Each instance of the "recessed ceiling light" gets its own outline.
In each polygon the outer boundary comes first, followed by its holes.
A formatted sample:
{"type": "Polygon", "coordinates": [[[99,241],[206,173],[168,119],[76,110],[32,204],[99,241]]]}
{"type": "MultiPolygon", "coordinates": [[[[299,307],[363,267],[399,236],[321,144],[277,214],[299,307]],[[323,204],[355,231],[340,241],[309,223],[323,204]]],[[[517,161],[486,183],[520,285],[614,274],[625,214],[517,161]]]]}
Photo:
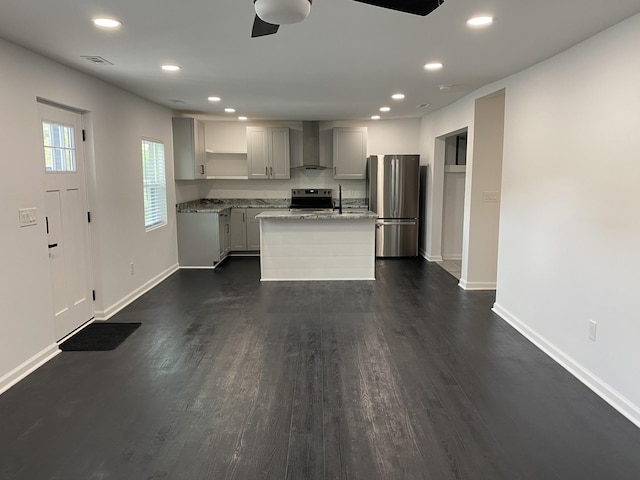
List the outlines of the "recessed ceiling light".
{"type": "Polygon", "coordinates": [[[470,26],[475,27],[487,26],[493,23],[493,19],[494,20],[492,16],[478,16],[470,18],[465,22],[470,26]]]}
{"type": "Polygon", "coordinates": [[[119,28],[122,24],[122,22],[118,20],[110,18],[97,18],[93,19],[94,26],[95,25],[102,28],[113,29],[119,28]]]}
{"type": "Polygon", "coordinates": [[[220,97],[214,96],[210,96],[209,98],[208,96],[208,101],[214,102],[218,102],[222,99],[220,97]]]}
{"type": "Polygon", "coordinates": [[[397,94],[393,94],[391,98],[395,100],[403,100],[405,97],[405,95],[401,93],[395,93],[397,94]]]}
{"type": "Polygon", "coordinates": [[[177,65],[167,64],[166,64],[161,67],[163,71],[173,72],[181,70],[181,67],[177,65]]]}
{"type": "Polygon", "coordinates": [[[249,119],[245,116],[239,116],[238,119],[242,121],[245,121],[249,119]]]}
{"type": "Polygon", "coordinates": [[[391,110],[390,107],[384,106],[386,107],[381,107],[379,110],[382,112],[389,112],[391,110]]]}
{"type": "Polygon", "coordinates": [[[381,118],[380,115],[374,115],[370,117],[372,118],[370,119],[375,120],[379,120],[381,118]]]}
{"type": "Polygon", "coordinates": [[[223,110],[227,113],[234,113],[236,110],[233,108],[226,108],[223,110]]]}
{"type": "Polygon", "coordinates": [[[428,70],[429,71],[434,71],[439,70],[443,68],[443,64],[438,62],[431,62],[433,63],[428,63],[424,65],[424,69],[428,70]]]}

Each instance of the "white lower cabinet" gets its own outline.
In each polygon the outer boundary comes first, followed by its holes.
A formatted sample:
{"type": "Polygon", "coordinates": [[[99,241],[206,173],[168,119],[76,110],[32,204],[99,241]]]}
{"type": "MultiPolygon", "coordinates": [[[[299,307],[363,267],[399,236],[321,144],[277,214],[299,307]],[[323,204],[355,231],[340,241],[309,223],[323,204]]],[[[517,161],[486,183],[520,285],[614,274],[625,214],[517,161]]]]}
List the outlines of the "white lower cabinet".
{"type": "Polygon", "coordinates": [[[220,218],[218,213],[186,213],[178,212],[177,217],[178,253],[179,261],[179,265],[185,267],[209,267],[214,266],[222,259],[221,255],[220,218]]]}
{"type": "Polygon", "coordinates": [[[231,251],[260,251],[260,226],[259,221],[254,217],[265,210],[260,208],[233,208],[231,214],[231,251]]]}
{"type": "Polygon", "coordinates": [[[247,251],[246,219],[246,208],[233,208],[231,211],[231,251],[247,251]]]}
{"type": "Polygon", "coordinates": [[[219,213],[219,219],[220,253],[220,258],[224,258],[231,250],[231,219],[230,217],[231,213],[231,209],[226,209],[219,213]]]}

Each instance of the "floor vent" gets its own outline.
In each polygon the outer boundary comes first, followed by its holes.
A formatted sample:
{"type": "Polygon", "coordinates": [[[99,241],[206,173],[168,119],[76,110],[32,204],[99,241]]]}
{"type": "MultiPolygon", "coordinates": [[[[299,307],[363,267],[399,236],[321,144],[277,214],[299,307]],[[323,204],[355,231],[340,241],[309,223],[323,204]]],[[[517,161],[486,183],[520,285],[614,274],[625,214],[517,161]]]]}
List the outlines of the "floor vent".
{"type": "Polygon", "coordinates": [[[82,56],[80,57],[91,62],[97,65],[115,65],[104,58],[100,56],[82,56]]]}

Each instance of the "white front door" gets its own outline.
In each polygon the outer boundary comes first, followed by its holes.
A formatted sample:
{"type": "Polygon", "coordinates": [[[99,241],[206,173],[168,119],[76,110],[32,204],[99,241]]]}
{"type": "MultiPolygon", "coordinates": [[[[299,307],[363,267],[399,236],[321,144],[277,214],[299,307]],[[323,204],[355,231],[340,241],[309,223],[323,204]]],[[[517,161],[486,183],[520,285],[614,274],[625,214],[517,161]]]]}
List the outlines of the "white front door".
{"type": "Polygon", "coordinates": [[[38,105],[42,127],[45,177],[46,222],[54,304],[54,324],[56,339],[61,339],[93,317],[93,300],[89,250],[89,232],[84,159],[82,137],[82,118],[80,114],[42,104],[38,105]]]}

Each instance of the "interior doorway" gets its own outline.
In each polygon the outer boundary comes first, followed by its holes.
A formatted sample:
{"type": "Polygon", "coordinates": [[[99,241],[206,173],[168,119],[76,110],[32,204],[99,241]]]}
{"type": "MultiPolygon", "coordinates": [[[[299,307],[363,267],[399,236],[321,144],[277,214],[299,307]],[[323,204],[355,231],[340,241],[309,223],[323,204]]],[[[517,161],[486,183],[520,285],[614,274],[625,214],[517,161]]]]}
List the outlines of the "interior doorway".
{"type": "Polygon", "coordinates": [[[468,125],[435,137],[433,158],[426,175],[429,188],[423,254],[428,261],[443,262],[448,259],[459,263],[460,271],[453,274],[459,278],[459,285],[466,290],[495,290],[497,283],[497,269],[505,113],[506,91],[503,89],[475,100],[473,111],[473,120],[468,125]],[[460,160],[463,149],[466,153],[466,165],[462,166],[460,160]],[[462,246],[460,252],[460,220],[462,216],[462,246]],[[450,177],[445,188],[446,176],[450,177]],[[455,159],[445,162],[445,158],[455,159]],[[454,181],[454,171],[458,178],[454,181]]]}
{"type": "Polygon", "coordinates": [[[465,189],[467,149],[467,128],[461,131],[455,132],[445,137],[444,164],[442,228],[441,251],[442,260],[439,265],[460,280],[462,265],[465,189]]]}
{"type": "Polygon", "coordinates": [[[45,173],[46,224],[54,308],[53,315],[56,340],[59,340],[93,318],[94,312],[93,303],[89,227],[83,139],[82,114],[41,103],[37,103],[41,123],[43,143],[43,166],[45,173]]]}

